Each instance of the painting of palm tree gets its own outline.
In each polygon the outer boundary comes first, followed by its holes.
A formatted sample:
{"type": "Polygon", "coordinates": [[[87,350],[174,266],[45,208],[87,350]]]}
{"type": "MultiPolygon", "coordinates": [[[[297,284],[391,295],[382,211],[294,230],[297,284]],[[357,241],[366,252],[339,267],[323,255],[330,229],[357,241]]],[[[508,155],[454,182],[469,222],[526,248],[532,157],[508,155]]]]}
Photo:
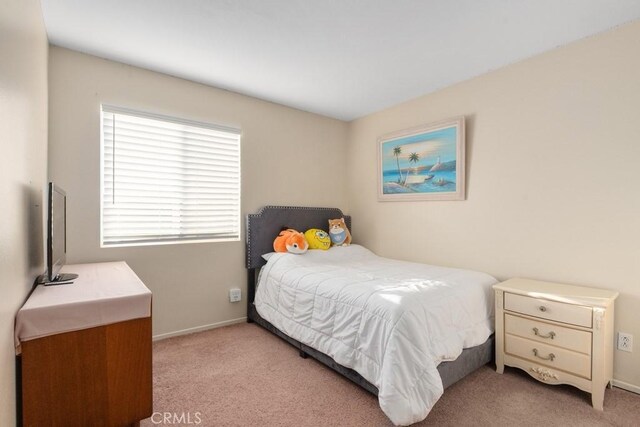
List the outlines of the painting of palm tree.
{"type": "Polygon", "coordinates": [[[402,175],[401,170],[399,164],[399,156],[402,152],[402,150],[400,146],[396,146],[393,150],[393,154],[396,158],[398,173],[399,177],[397,182],[400,183],[402,182],[402,175]]]}
{"type": "Polygon", "coordinates": [[[381,136],[378,140],[379,145],[378,158],[378,199],[382,201],[401,200],[465,200],[465,147],[464,116],[450,119],[414,128],[402,130],[381,136]]]}
{"type": "MultiPolygon", "coordinates": [[[[409,162],[413,164],[417,164],[417,163],[420,159],[420,157],[418,153],[412,152],[409,157],[409,162]]],[[[409,176],[409,171],[407,171],[403,184],[403,185],[407,185],[407,179],[409,176]]],[[[414,169],[414,173],[415,175],[415,171],[414,169]]]]}

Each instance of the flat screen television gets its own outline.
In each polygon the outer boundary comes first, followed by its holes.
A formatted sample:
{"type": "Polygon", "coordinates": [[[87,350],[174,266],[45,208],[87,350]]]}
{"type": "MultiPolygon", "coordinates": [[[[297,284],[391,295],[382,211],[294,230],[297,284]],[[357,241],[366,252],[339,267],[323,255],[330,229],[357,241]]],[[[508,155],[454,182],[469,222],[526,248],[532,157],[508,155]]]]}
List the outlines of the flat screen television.
{"type": "Polygon", "coordinates": [[[50,181],[48,188],[47,232],[47,270],[42,281],[45,285],[64,284],[70,283],[79,276],[77,274],[67,273],[61,274],[60,270],[66,261],[66,195],[65,191],[50,181]]]}

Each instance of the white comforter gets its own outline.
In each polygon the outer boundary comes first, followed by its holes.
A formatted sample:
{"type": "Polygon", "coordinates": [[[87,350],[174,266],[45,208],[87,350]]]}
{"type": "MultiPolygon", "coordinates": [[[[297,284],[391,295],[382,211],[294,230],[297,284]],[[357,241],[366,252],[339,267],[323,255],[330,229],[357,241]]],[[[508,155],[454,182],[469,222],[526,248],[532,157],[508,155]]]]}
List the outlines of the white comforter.
{"type": "Polygon", "coordinates": [[[442,361],[457,359],[463,349],[484,343],[493,331],[493,301],[491,287],[497,280],[487,274],[471,271],[398,261],[380,257],[361,246],[352,245],[347,247],[334,247],[327,251],[313,250],[301,255],[275,253],[262,270],[255,299],[255,306],[260,315],[286,334],[330,356],[339,364],[353,369],[378,388],[380,407],[395,425],[408,425],[424,419],[443,392],[442,382],[436,367],[442,361]]]}

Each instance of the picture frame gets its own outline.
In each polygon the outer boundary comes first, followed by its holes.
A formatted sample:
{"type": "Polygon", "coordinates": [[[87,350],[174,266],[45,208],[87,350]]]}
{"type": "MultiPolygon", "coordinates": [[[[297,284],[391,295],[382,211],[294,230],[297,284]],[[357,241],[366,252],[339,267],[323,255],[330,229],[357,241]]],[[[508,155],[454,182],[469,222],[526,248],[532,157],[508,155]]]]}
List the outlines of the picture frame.
{"type": "Polygon", "coordinates": [[[384,135],[378,139],[378,201],[384,201],[462,200],[466,199],[465,186],[465,117],[461,116],[450,119],[384,135]]]}

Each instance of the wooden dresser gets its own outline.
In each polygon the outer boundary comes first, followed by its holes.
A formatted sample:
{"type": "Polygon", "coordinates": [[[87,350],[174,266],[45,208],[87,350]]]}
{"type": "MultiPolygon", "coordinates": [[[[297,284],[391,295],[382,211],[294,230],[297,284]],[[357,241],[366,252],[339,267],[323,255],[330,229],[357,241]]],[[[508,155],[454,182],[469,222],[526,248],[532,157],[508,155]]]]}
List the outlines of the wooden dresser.
{"type": "Polygon", "coordinates": [[[131,426],[152,415],[152,382],[151,293],[125,262],[67,265],[62,271],[80,275],[72,284],[36,287],[16,316],[16,342],[19,358],[22,392],[22,425],[27,426],[131,426]]]}
{"type": "Polygon", "coordinates": [[[498,373],[503,373],[505,365],[522,369],[538,380],[550,384],[569,384],[592,394],[593,407],[602,411],[605,387],[610,386],[613,370],[614,302],[619,293],[608,290],[516,278],[494,285],[496,310],[496,364],[498,373]]]}

